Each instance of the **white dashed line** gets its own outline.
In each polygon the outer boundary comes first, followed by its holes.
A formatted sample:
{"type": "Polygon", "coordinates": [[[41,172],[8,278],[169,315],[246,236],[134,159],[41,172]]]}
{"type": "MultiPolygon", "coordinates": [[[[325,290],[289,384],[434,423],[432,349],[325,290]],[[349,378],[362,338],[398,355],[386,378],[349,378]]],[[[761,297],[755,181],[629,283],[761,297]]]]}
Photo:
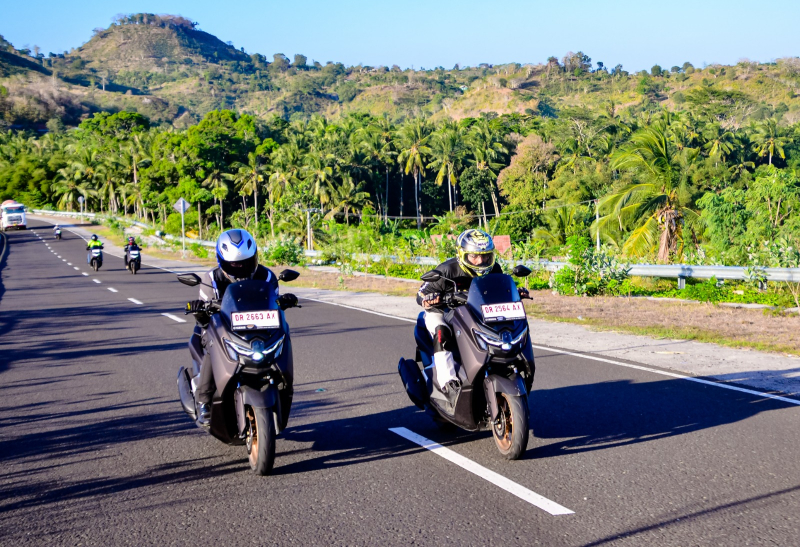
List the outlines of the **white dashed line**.
{"type": "Polygon", "coordinates": [[[74,267],[74,266],[72,267],[76,270],[80,270],[79,269],[78,267],[74,267]]]}
{"type": "Polygon", "coordinates": [[[137,300],[133,298],[128,298],[128,300],[135,304],[139,305],[143,305],[143,303],[142,302],[137,300]]]}
{"type": "Polygon", "coordinates": [[[117,293],[118,291],[116,289],[109,287],[108,290],[114,293],[117,293]]]}
{"type": "Polygon", "coordinates": [[[552,515],[566,515],[575,512],[526,488],[495,472],[490,470],[459,454],[405,428],[389,428],[389,430],[413,442],[493,484],[552,515]]]}
{"type": "Polygon", "coordinates": [[[67,265],[72,266],[72,264],[68,262],[67,261],[67,265]]]}
{"type": "Polygon", "coordinates": [[[85,272],[82,272],[82,275],[87,276],[89,276],[89,274],[85,272]]]}
{"type": "Polygon", "coordinates": [[[171,319],[174,321],[181,323],[185,323],[187,321],[186,320],[171,314],[167,313],[162,313],[162,315],[171,319]]]}
{"type": "Polygon", "coordinates": [[[94,282],[98,284],[99,284],[102,282],[97,279],[93,279],[93,283],[94,282]]]}

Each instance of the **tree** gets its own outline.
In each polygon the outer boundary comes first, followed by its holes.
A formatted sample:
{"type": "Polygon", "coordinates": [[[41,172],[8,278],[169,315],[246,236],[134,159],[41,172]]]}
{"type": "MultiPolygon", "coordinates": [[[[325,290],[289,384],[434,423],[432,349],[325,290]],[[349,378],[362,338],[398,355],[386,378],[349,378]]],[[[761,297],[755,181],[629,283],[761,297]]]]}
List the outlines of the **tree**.
{"type": "Polygon", "coordinates": [[[760,158],[768,155],[768,165],[772,166],[772,159],[774,154],[778,155],[783,159],[785,159],[784,147],[790,140],[780,134],[783,133],[777,125],[777,121],[773,118],[769,118],[760,124],[755,126],[755,130],[751,137],[754,145],[753,148],[760,158]]]}
{"type": "Polygon", "coordinates": [[[415,192],[417,223],[417,228],[421,230],[421,204],[419,198],[419,193],[421,185],[421,177],[424,176],[425,161],[431,150],[427,143],[430,139],[431,131],[430,125],[425,119],[417,118],[403,127],[400,132],[400,152],[398,156],[398,161],[406,174],[413,173],[415,192]]]}
{"type": "Polygon", "coordinates": [[[449,210],[453,212],[453,198],[454,188],[457,183],[458,170],[466,154],[465,137],[464,130],[458,125],[450,123],[443,126],[441,130],[432,135],[431,146],[431,155],[432,161],[426,167],[438,169],[435,181],[437,185],[441,185],[446,176],[448,187],[449,210]]]}
{"type": "MultiPolygon", "coordinates": [[[[469,161],[480,171],[488,171],[496,181],[500,170],[504,167],[503,160],[508,151],[502,142],[502,135],[500,129],[492,121],[482,118],[471,127],[468,142],[468,146],[472,156],[469,161]]],[[[495,215],[499,215],[499,205],[493,183],[490,187],[491,191],[491,197],[494,207],[495,215]]]]}

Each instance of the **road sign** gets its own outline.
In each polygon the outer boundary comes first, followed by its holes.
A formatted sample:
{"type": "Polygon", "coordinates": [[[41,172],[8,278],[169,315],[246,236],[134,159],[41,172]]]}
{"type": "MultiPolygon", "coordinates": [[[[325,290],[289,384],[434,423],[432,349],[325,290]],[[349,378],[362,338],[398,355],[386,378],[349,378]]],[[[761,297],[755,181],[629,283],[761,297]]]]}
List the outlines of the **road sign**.
{"type": "Polygon", "coordinates": [[[84,198],[83,196],[79,196],[78,198],[78,202],[80,203],[84,203],[84,198]]]}
{"type": "Polygon", "coordinates": [[[173,208],[177,211],[181,213],[185,213],[188,209],[190,207],[190,203],[185,200],[185,199],[181,197],[173,206],[173,208]]]}

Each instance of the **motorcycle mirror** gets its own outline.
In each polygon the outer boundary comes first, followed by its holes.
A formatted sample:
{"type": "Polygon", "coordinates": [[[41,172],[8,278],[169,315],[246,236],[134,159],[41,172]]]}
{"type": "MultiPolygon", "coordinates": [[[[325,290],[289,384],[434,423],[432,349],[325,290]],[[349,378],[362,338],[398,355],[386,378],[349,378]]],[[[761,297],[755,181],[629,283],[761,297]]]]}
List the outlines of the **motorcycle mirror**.
{"type": "Polygon", "coordinates": [[[523,265],[518,265],[512,269],[512,274],[517,277],[527,277],[532,273],[530,269],[523,265]]]}
{"type": "Polygon", "coordinates": [[[278,277],[280,281],[286,282],[290,282],[298,278],[300,275],[299,273],[293,270],[289,269],[284,269],[286,270],[281,271],[278,277]]]}
{"type": "Polygon", "coordinates": [[[440,271],[434,269],[425,273],[421,276],[421,280],[428,282],[435,282],[439,280],[443,277],[440,271]]]}
{"type": "Polygon", "coordinates": [[[192,273],[187,273],[185,274],[179,274],[177,277],[179,281],[183,284],[190,286],[196,286],[201,284],[201,279],[196,274],[192,273]]]}

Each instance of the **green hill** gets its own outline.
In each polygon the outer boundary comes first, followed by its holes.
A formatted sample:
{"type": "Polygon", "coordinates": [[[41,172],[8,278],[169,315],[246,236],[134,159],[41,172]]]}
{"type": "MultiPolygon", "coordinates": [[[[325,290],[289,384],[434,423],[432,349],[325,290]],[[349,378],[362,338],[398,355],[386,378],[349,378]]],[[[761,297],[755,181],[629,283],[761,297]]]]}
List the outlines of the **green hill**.
{"type": "Polygon", "coordinates": [[[90,41],[69,53],[45,55],[16,50],[4,40],[0,44],[0,83],[5,91],[0,106],[0,116],[6,123],[21,127],[41,124],[55,116],[71,126],[95,111],[135,110],[158,122],[186,126],[212,110],[227,108],[261,117],[306,118],[318,113],[331,117],[351,113],[368,113],[400,119],[425,113],[434,118],[452,117],[458,119],[488,113],[557,115],[560,110],[578,108],[618,114],[623,110],[633,114],[666,108],[679,109],[686,102],[715,111],[731,125],[776,116],[791,122],[800,120],[800,60],[784,59],[768,64],[741,62],[735,66],[694,67],[690,65],[630,74],[620,66],[610,70],[581,53],[549,58],[548,63],[404,70],[397,67],[345,66],[339,63],[309,64],[304,56],[248,54],[197,28],[194,22],[179,16],[136,14],[118,18],[108,29],[97,30],[90,41]]]}

